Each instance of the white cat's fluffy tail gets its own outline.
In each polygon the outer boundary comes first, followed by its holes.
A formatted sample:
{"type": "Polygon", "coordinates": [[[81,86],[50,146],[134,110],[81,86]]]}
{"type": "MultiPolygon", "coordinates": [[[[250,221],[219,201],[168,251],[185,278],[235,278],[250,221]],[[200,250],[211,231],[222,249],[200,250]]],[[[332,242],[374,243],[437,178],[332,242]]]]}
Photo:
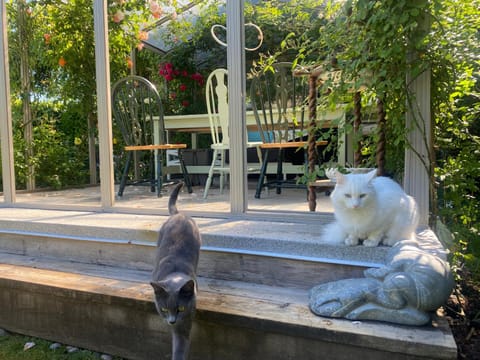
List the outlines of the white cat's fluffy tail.
{"type": "Polygon", "coordinates": [[[321,235],[320,239],[321,243],[325,244],[334,245],[344,245],[347,234],[339,224],[336,220],[335,222],[327,224],[324,229],[321,235]]]}

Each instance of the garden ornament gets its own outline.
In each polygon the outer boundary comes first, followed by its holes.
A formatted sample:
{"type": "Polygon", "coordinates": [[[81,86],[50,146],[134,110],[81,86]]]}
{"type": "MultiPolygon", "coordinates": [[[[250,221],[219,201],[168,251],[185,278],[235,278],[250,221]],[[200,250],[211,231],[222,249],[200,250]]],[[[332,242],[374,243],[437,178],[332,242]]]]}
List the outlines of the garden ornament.
{"type": "MultiPolygon", "coordinates": [[[[246,46],[245,50],[250,51],[254,51],[258,50],[261,46],[263,42],[263,33],[260,27],[259,26],[252,23],[245,23],[245,28],[249,27],[253,27],[258,33],[258,38],[259,42],[256,47],[252,48],[247,48],[246,46]]],[[[216,30],[219,28],[226,32],[226,27],[222,25],[216,24],[211,27],[211,34],[215,41],[221,45],[225,47],[227,47],[227,43],[220,40],[216,34],[216,30]]]]}
{"type": "Polygon", "coordinates": [[[318,285],[310,290],[310,309],[315,315],[353,320],[376,320],[406,325],[424,325],[431,321],[431,314],[446,302],[454,286],[454,282],[448,262],[439,255],[420,247],[418,242],[405,240],[398,243],[388,251],[386,265],[379,268],[370,268],[364,271],[364,278],[346,279],[318,285]]]}

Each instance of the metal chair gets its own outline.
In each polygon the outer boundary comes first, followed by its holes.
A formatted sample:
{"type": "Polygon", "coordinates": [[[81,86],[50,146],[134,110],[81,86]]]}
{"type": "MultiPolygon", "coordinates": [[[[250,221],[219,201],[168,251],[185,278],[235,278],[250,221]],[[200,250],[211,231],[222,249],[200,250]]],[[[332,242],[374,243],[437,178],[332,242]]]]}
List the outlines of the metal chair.
{"type": "MultiPolygon", "coordinates": [[[[255,198],[260,198],[263,187],[276,188],[276,193],[280,194],[282,188],[307,188],[306,184],[299,184],[296,179],[287,179],[283,173],[283,164],[285,160],[287,149],[291,155],[304,155],[302,160],[306,169],[308,164],[306,148],[308,144],[308,120],[305,115],[307,106],[308,92],[308,83],[304,77],[295,77],[292,68],[292,63],[288,62],[275,63],[270,69],[261,73],[252,79],[250,93],[253,111],[262,141],[260,147],[263,151],[263,160],[256,191],[255,198]],[[266,181],[266,171],[270,160],[269,156],[271,150],[277,151],[277,173],[275,179],[271,181],[266,181]]],[[[325,146],[327,141],[316,141],[316,146],[325,146]]]]}
{"type": "Polygon", "coordinates": [[[146,179],[141,176],[139,167],[135,165],[135,180],[128,185],[149,183],[152,192],[157,191],[157,196],[161,196],[161,192],[163,181],[163,169],[165,162],[165,151],[171,149],[178,149],[179,162],[183,177],[189,193],[192,192],[191,182],[184,162],[181,149],[185,149],[187,144],[168,144],[164,125],[163,108],[161,99],[154,85],[145,78],[132,75],[121,79],[112,86],[112,105],[114,122],[121,131],[124,142],[124,149],[127,156],[117,196],[122,196],[126,185],[132,160],[135,154],[135,163],[145,162],[148,166],[148,175],[146,179]]]}
{"type": "MultiPolygon", "coordinates": [[[[226,153],[230,147],[229,143],[228,104],[228,73],[226,69],[219,68],[210,73],[206,83],[206,102],[212,139],[211,149],[213,150],[213,156],[206,183],[204,193],[204,198],[207,197],[215,173],[220,174],[220,191],[222,194],[226,176],[230,173],[230,168],[226,161],[226,153]]],[[[261,163],[261,152],[258,147],[262,142],[247,142],[247,148],[257,147],[257,152],[261,163]]],[[[248,172],[258,172],[260,169],[248,168],[248,172]]]]}

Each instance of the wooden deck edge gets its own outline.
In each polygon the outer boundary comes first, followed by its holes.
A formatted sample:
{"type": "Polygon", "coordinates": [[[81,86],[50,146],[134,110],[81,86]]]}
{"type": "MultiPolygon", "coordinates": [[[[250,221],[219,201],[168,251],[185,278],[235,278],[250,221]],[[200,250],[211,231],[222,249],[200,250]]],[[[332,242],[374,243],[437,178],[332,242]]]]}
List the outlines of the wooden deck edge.
{"type": "MultiPolygon", "coordinates": [[[[239,354],[229,354],[228,359],[286,359],[290,356],[307,360],[317,358],[320,352],[331,349],[331,359],[344,358],[345,354],[357,351],[363,354],[363,359],[456,359],[456,346],[444,319],[438,318],[435,326],[423,327],[405,327],[373,322],[353,322],[345,320],[321,318],[312,314],[308,308],[308,292],[304,290],[284,288],[239,282],[202,278],[199,283],[198,307],[192,342],[192,359],[225,359],[225,347],[233,349],[239,354]]],[[[25,265],[0,263],[0,326],[9,330],[49,339],[134,359],[152,359],[153,354],[170,353],[169,328],[161,321],[154,308],[152,291],[148,283],[150,273],[109,267],[78,264],[75,270],[65,271],[36,268],[25,265]]]]}

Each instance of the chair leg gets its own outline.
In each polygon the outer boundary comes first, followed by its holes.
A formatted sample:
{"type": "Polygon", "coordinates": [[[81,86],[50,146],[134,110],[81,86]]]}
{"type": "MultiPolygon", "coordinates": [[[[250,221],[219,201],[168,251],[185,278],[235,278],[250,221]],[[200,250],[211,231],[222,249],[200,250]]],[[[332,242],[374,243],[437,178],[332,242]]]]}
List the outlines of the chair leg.
{"type": "Polygon", "coordinates": [[[281,194],[281,188],[283,180],[283,163],[284,153],[283,149],[279,149],[278,154],[277,168],[276,185],[276,192],[277,194],[281,194]]]}
{"type": "Polygon", "coordinates": [[[269,150],[265,148],[265,152],[264,154],[260,172],[255,195],[255,198],[260,199],[262,189],[264,185],[264,181],[268,164],[268,160],[269,150]]]}
{"type": "Polygon", "coordinates": [[[226,179],[225,180],[226,176],[225,171],[222,169],[225,169],[226,159],[226,152],[225,150],[221,150],[220,160],[221,158],[220,165],[221,169],[220,174],[220,194],[223,194],[224,187],[226,179]]]}
{"type": "Polygon", "coordinates": [[[127,157],[125,165],[120,184],[118,194],[119,197],[123,196],[124,188],[125,188],[131,161],[132,157],[132,151],[128,151],[127,153],[127,157]]]}
{"type": "MultiPolygon", "coordinates": [[[[155,170],[155,164],[159,165],[158,164],[157,159],[158,161],[158,156],[159,154],[157,150],[153,151],[150,151],[150,190],[151,192],[155,192],[156,185],[157,187],[156,180],[157,178],[155,172],[157,171],[158,173],[158,166],[155,170]]],[[[158,193],[158,188],[157,191],[158,193]]]]}
{"type": "Polygon", "coordinates": [[[185,164],[182,151],[180,148],[178,151],[178,156],[180,164],[180,165],[184,179],[185,184],[187,187],[188,193],[190,194],[193,192],[192,187],[192,183],[189,175],[188,170],[185,164]]]}
{"type": "Polygon", "coordinates": [[[163,184],[163,182],[162,159],[163,155],[162,151],[155,150],[156,164],[156,172],[157,170],[156,177],[157,197],[161,197],[161,192],[163,184]]]}
{"type": "Polygon", "coordinates": [[[205,185],[204,194],[204,198],[207,198],[209,189],[211,185],[213,177],[215,163],[218,152],[218,150],[216,149],[214,149],[212,161],[209,171],[207,180],[205,185]]]}

